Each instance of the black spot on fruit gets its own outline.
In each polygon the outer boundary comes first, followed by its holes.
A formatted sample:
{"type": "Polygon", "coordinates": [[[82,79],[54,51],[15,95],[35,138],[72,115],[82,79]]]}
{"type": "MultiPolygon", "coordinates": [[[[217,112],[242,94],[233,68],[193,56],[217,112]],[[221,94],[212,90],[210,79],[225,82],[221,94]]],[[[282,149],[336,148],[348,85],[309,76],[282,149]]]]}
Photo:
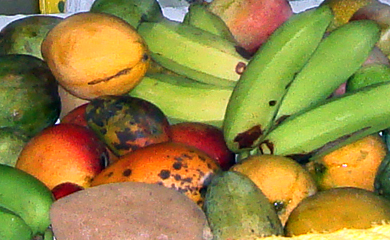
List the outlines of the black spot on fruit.
{"type": "Polygon", "coordinates": [[[168,170],[161,170],[159,174],[158,175],[160,178],[164,180],[169,178],[171,176],[171,172],[168,170]]]}
{"type": "Polygon", "coordinates": [[[182,167],[182,163],[180,162],[174,162],[176,163],[172,163],[174,164],[172,165],[175,170],[180,170],[182,167]]]}
{"type": "Polygon", "coordinates": [[[125,169],[122,174],[123,176],[128,177],[132,174],[132,170],[130,169],[125,169]]]}

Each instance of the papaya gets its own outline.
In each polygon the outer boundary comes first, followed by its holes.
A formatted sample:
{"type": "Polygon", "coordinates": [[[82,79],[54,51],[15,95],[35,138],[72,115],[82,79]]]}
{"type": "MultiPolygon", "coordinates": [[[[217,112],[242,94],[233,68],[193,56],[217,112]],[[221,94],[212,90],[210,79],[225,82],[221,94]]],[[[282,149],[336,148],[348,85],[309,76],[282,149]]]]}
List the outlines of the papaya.
{"type": "Polygon", "coordinates": [[[31,15],[26,17],[15,20],[11,22],[1,29],[0,34],[0,54],[26,54],[34,56],[42,59],[41,50],[41,44],[47,33],[56,25],[64,19],[58,16],[40,15],[31,15]]]}
{"type": "Polygon", "coordinates": [[[58,91],[58,85],[47,64],[42,60],[34,56],[21,54],[11,54],[7,55],[0,55],[0,127],[9,127],[20,131],[27,136],[31,137],[47,127],[55,124],[59,116],[61,108],[61,103],[58,91]]]}
{"type": "Polygon", "coordinates": [[[90,12],[101,13],[106,13],[114,15],[126,21],[136,29],[141,22],[158,22],[164,18],[162,10],[157,0],[95,0],[90,9],[90,12]]]}

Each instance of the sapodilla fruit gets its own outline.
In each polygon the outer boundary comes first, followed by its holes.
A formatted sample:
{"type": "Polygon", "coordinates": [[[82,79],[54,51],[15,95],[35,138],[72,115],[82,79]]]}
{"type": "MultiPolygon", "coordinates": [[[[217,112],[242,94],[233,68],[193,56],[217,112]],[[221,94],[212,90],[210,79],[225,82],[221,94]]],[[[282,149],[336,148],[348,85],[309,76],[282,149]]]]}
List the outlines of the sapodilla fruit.
{"type": "Polygon", "coordinates": [[[131,25],[118,17],[103,13],[82,12],[67,17],[59,24],[52,28],[43,41],[41,47],[42,55],[59,83],[65,89],[75,96],[80,98],[89,100],[104,95],[121,95],[127,93],[139,83],[148,69],[150,62],[149,50],[144,40],[131,25]]]}

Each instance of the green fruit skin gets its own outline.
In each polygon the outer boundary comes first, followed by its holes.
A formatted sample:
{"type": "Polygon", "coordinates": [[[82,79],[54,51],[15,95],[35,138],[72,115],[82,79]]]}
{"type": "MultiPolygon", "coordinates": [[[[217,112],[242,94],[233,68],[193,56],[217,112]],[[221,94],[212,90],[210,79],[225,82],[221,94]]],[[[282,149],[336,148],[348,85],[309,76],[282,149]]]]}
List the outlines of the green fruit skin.
{"type": "Polygon", "coordinates": [[[6,127],[4,128],[0,128],[0,163],[8,165],[14,167],[21,151],[27,143],[29,139],[27,136],[20,132],[11,128],[6,127]]]}
{"type": "Polygon", "coordinates": [[[61,108],[61,101],[58,92],[58,84],[51,72],[49,68],[43,60],[29,55],[14,54],[0,56],[0,127],[8,127],[16,129],[31,137],[38,133],[45,128],[55,124],[59,116],[61,108]]]}
{"type": "Polygon", "coordinates": [[[22,218],[13,212],[7,209],[0,206],[0,239],[13,240],[31,240],[33,236],[32,237],[32,232],[30,227],[26,224],[22,218]]]}
{"type": "Polygon", "coordinates": [[[158,22],[164,18],[162,10],[157,0],[96,0],[92,5],[89,12],[106,13],[111,14],[116,16],[124,20],[136,29],[141,22],[158,22]]]}
{"type": "Polygon", "coordinates": [[[207,190],[205,200],[204,209],[214,236],[213,240],[226,239],[243,239],[251,237],[262,237],[274,235],[283,235],[283,228],[274,208],[267,198],[257,186],[247,177],[241,173],[230,171],[226,171],[213,178],[207,190]]]}
{"type": "Polygon", "coordinates": [[[33,236],[45,234],[46,229],[51,225],[50,216],[50,208],[54,200],[53,194],[46,185],[31,175],[21,170],[4,164],[0,164],[0,206],[9,210],[15,213],[22,218],[31,229],[33,236]]]}
{"type": "Polygon", "coordinates": [[[38,58],[43,59],[41,53],[41,44],[47,33],[56,25],[64,19],[56,16],[38,15],[32,15],[13,21],[5,26],[0,32],[0,55],[11,54],[25,54],[34,56],[38,58]]]}
{"type": "Polygon", "coordinates": [[[384,64],[370,64],[372,65],[367,65],[362,67],[355,72],[348,80],[346,86],[346,90],[347,92],[351,92],[362,88],[370,85],[388,81],[390,80],[390,68],[388,65],[384,64]]]}

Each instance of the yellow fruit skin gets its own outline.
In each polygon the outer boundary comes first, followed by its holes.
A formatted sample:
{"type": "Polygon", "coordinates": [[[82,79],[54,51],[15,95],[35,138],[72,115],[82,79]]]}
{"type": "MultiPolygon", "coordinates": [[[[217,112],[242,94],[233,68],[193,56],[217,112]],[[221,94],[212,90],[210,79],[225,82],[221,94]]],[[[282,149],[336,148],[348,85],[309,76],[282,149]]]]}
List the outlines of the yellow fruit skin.
{"type": "Polygon", "coordinates": [[[343,188],[336,188],[318,192],[314,195],[306,198],[293,210],[285,226],[285,234],[288,237],[310,233],[329,233],[344,229],[369,229],[374,225],[389,222],[390,218],[390,201],[385,198],[367,190],[356,188],[347,187],[343,188]]]}
{"type": "Polygon", "coordinates": [[[330,6],[334,14],[334,18],[332,22],[328,28],[328,31],[331,31],[340,26],[348,22],[349,22],[349,20],[356,11],[362,7],[367,5],[378,0],[326,0],[320,5],[325,5],[325,4],[330,6]]]}
{"type": "Polygon", "coordinates": [[[120,95],[128,92],[132,89],[139,83],[149,67],[150,61],[149,51],[147,46],[143,39],[133,27],[118,17],[102,13],[81,12],[68,17],[50,31],[42,43],[41,49],[43,57],[48,64],[61,86],[77,97],[89,100],[104,95],[120,95]]]}
{"type": "Polygon", "coordinates": [[[248,158],[232,167],[231,170],[239,172],[250,178],[262,191],[276,208],[278,215],[283,225],[285,224],[291,212],[299,203],[303,199],[316,193],[317,189],[314,179],[311,176],[302,166],[292,159],[286,157],[275,155],[256,155],[248,158]]]}
{"type": "Polygon", "coordinates": [[[355,187],[365,189],[370,191],[374,191],[374,182],[376,173],[379,166],[387,152],[385,143],[379,135],[370,135],[359,140],[334,151],[321,158],[315,160],[306,164],[306,167],[316,181],[316,183],[320,190],[324,190],[339,187],[355,187]]]}

